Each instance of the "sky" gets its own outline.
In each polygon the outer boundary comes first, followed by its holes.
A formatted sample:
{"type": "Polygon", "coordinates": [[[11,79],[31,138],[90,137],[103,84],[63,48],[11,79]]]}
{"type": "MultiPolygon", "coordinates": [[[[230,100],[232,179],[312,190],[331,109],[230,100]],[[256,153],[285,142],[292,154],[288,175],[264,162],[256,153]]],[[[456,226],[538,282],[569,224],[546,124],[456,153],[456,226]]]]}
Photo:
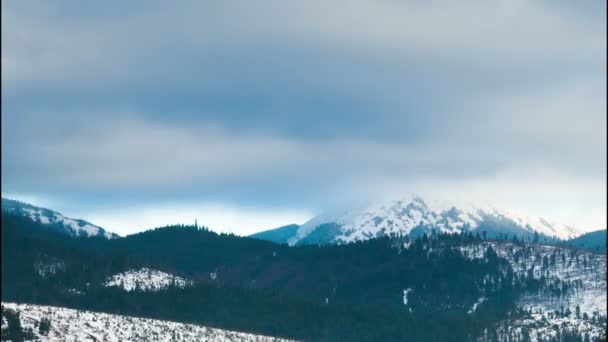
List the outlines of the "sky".
{"type": "Polygon", "coordinates": [[[254,1],[93,1],[2,1],[2,196],[24,200],[83,218],[123,235],[162,225],[197,220],[215,230],[243,235],[292,223],[301,223],[330,207],[356,200],[418,195],[458,202],[482,202],[590,230],[606,228],[606,138],[606,1],[589,0],[506,0],[422,1],[418,0],[254,1]]]}

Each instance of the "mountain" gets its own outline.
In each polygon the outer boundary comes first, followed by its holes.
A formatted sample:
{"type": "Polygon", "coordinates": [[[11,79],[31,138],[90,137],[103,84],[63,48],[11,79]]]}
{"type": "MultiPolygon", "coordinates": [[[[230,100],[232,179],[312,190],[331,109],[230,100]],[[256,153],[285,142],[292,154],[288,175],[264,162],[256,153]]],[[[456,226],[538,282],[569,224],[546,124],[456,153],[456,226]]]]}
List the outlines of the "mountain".
{"type": "Polygon", "coordinates": [[[102,237],[108,239],[118,238],[118,235],[108,232],[102,228],[91,223],[80,219],[75,219],[67,217],[62,214],[49,209],[38,207],[22,202],[10,199],[2,198],[1,204],[2,212],[6,212],[15,215],[25,217],[31,220],[42,224],[50,229],[64,233],[71,236],[86,237],[102,237]]]}
{"type": "MultiPolygon", "coordinates": [[[[3,212],[1,222],[2,302],[59,306],[74,309],[193,324],[248,333],[310,341],[502,341],[551,340],[556,336],[565,336],[562,341],[578,341],[588,334],[591,341],[602,340],[606,330],[606,255],[562,246],[549,246],[522,240],[512,241],[485,239],[476,234],[436,234],[413,240],[403,237],[384,237],[346,244],[291,246],[227,234],[220,234],[193,226],[174,226],[159,228],[117,239],[80,239],[50,230],[41,223],[3,212]]],[[[104,323],[91,323],[91,333],[113,333],[112,322],[99,317],[104,323]]],[[[51,329],[65,322],[49,311],[51,329]]],[[[331,233],[336,227],[329,224],[317,231],[331,233]]]]}
{"type": "Polygon", "coordinates": [[[276,243],[286,243],[291,237],[295,235],[296,231],[298,230],[300,226],[296,224],[292,224],[273,229],[264,231],[253,234],[248,237],[264,240],[270,241],[276,243]]]}
{"type": "Polygon", "coordinates": [[[505,236],[529,239],[539,238],[544,241],[557,240],[566,240],[581,235],[575,228],[561,224],[549,222],[542,218],[527,217],[508,210],[472,205],[458,208],[454,205],[438,202],[428,202],[417,196],[410,197],[412,198],[372,203],[366,203],[342,210],[329,211],[313,218],[296,229],[291,225],[266,232],[256,237],[264,238],[270,235],[275,242],[286,242],[291,245],[312,244],[347,243],[385,236],[399,236],[408,235],[413,238],[421,236],[426,233],[439,232],[456,233],[466,231],[484,233],[491,237],[505,236]]]}
{"type": "Polygon", "coordinates": [[[568,243],[576,247],[581,248],[593,250],[601,252],[606,253],[607,249],[607,230],[603,229],[587,233],[575,238],[568,241],[568,243]]]}

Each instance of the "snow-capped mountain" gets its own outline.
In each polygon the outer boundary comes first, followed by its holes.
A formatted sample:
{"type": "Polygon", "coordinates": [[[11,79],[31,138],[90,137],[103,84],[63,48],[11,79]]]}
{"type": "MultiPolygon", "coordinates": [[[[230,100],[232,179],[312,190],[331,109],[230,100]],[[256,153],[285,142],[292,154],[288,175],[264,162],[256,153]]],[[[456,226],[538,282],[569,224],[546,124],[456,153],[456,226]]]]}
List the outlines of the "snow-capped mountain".
{"type": "MultiPolygon", "coordinates": [[[[456,233],[464,231],[474,231],[485,232],[490,236],[505,234],[510,237],[514,235],[521,237],[532,238],[536,233],[543,238],[566,240],[582,234],[576,229],[566,225],[549,222],[542,218],[527,217],[508,210],[472,205],[457,207],[448,203],[433,201],[426,201],[416,195],[411,198],[362,204],[343,210],[330,211],[313,218],[299,227],[291,236],[283,241],[291,245],[301,244],[346,243],[390,235],[408,235],[415,237],[434,231],[439,232],[456,233]]],[[[276,235],[284,231],[275,231],[276,235]]],[[[272,231],[264,233],[272,235],[272,231]]]]}
{"type": "Polygon", "coordinates": [[[103,237],[108,239],[117,238],[118,235],[108,232],[102,228],[91,223],[80,219],[75,219],[67,217],[62,214],[49,209],[38,207],[25,203],[19,201],[2,198],[1,206],[3,212],[7,212],[25,217],[54,229],[72,236],[97,237],[103,237]]]}

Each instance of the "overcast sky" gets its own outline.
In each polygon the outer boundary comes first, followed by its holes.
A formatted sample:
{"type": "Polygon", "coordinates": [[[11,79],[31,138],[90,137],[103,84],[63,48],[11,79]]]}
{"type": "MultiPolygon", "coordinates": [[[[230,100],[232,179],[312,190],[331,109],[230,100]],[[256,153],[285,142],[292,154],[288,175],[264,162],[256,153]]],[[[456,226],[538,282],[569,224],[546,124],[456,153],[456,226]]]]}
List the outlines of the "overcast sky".
{"type": "Polygon", "coordinates": [[[434,1],[407,0],[205,1],[19,1],[2,1],[2,195],[25,200],[86,219],[122,235],[173,222],[193,222],[195,218],[213,229],[245,234],[290,223],[300,223],[329,207],[355,199],[418,194],[453,201],[479,201],[591,230],[606,227],[606,1],[591,0],[548,0],[434,1]]]}

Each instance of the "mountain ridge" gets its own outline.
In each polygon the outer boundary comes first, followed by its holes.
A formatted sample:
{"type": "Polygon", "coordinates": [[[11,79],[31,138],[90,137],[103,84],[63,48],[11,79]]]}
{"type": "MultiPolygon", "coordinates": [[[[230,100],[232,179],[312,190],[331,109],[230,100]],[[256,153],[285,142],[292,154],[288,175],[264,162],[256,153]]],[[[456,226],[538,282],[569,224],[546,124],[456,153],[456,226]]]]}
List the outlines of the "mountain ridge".
{"type": "Polygon", "coordinates": [[[6,198],[2,198],[1,203],[2,211],[24,217],[47,226],[51,229],[73,236],[96,237],[102,237],[108,239],[113,239],[119,237],[117,234],[106,231],[105,229],[82,219],[76,219],[68,217],[56,211],[46,208],[35,206],[31,204],[16,200],[6,198]]]}
{"type": "Polygon", "coordinates": [[[598,230],[586,233],[568,241],[568,243],[576,247],[581,248],[593,250],[600,252],[606,253],[607,249],[607,230],[605,229],[598,230]]]}
{"type": "Polygon", "coordinates": [[[528,239],[534,239],[536,235],[548,241],[554,240],[559,241],[569,240],[585,233],[571,226],[550,222],[540,217],[528,217],[509,210],[471,204],[459,207],[445,202],[424,201],[420,196],[412,195],[411,198],[373,202],[366,202],[344,209],[329,211],[314,217],[300,226],[297,230],[291,225],[278,228],[253,235],[253,237],[265,238],[272,241],[291,245],[304,244],[342,244],[390,235],[409,235],[415,238],[426,233],[439,232],[455,233],[464,231],[483,232],[491,236],[505,235],[528,239]]]}

